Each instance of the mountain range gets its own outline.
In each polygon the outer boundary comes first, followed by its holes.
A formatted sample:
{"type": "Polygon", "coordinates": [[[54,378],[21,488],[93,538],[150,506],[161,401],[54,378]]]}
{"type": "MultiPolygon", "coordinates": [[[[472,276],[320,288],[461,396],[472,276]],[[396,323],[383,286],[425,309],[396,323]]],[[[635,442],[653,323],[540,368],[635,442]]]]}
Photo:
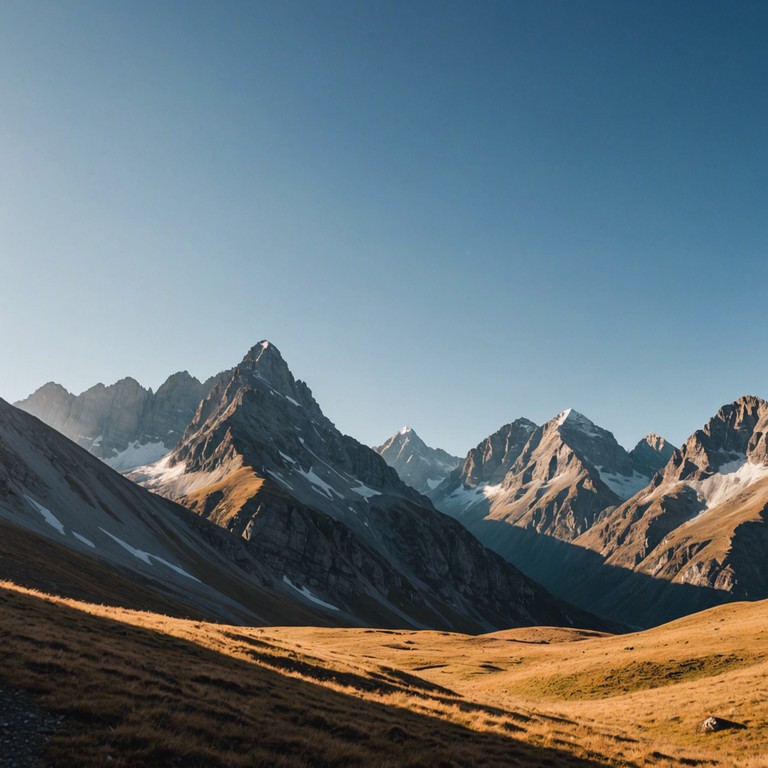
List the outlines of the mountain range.
{"type": "MultiPolygon", "coordinates": [[[[217,555],[269,595],[323,615],[326,622],[475,630],[542,622],[599,625],[592,612],[631,626],[650,626],[721,602],[768,597],[768,581],[761,566],[768,551],[766,520],[768,505],[768,404],[749,395],[725,406],[679,449],[652,433],[627,452],[611,433],[570,408],[541,425],[519,417],[472,448],[463,460],[428,445],[408,426],[372,450],[340,432],[324,414],[305,383],[295,378],[275,346],[265,341],[254,346],[237,366],[200,383],[185,372],[172,375],[155,394],[128,378],[110,386],[96,385],[77,397],[51,382],[17,405],[72,438],[93,455],[126,473],[125,479],[110,473],[110,483],[139,484],[174,503],[165,509],[218,545],[217,555]]],[[[28,529],[51,535],[55,531],[36,503],[73,531],[65,543],[83,554],[95,555],[73,532],[92,541],[101,536],[99,556],[118,566],[115,549],[94,528],[109,530],[95,511],[110,504],[90,504],[85,531],[51,511],[52,492],[36,496],[26,484],[5,507],[15,525],[22,509],[28,529]]],[[[162,533],[140,531],[134,543],[112,531],[122,542],[148,554],[153,576],[161,559],[188,571],[186,555],[169,558],[162,533]]],[[[106,467],[67,448],[66,467],[92,462],[79,472],[104,482],[106,467]]],[[[81,498],[101,499],[106,491],[80,480],[81,498]]],[[[155,495],[144,495],[140,508],[159,504],[155,495]]],[[[21,416],[5,403],[9,423],[21,416]]],[[[72,472],[63,471],[64,482],[71,490],[72,472]]],[[[258,601],[237,610],[257,612],[258,601]]],[[[13,450],[3,459],[13,467],[13,450]]]]}
{"type": "Polygon", "coordinates": [[[99,383],[76,396],[55,382],[48,382],[15,406],[37,417],[119,471],[126,471],[151,462],[166,454],[173,448],[194,415],[197,405],[226,372],[214,376],[202,383],[184,370],[172,375],[155,392],[140,385],[135,379],[128,377],[108,386],[99,383]]]}
{"type": "MultiPolygon", "coordinates": [[[[18,437],[9,440],[4,466],[19,466],[17,476],[6,484],[0,503],[7,519],[118,570],[183,584],[172,596],[187,603],[201,589],[207,611],[230,596],[221,579],[249,581],[249,588],[231,587],[244,622],[256,615],[266,622],[296,623],[295,606],[311,611],[311,622],[479,631],[534,623],[606,626],[605,622],[554,597],[499,556],[485,549],[464,527],[436,511],[428,499],[406,485],[375,451],[340,433],[324,415],[306,384],[294,378],[277,349],[267,341],[256,344],[233,370],[216,377],[173,450],[157,462],[122,476],[30,416],[5,404],[3,413],[18,437]],[[270,614],[261,604],[284,600],[287,610],[270,614]],[[33,447],[19,441],[18,434],[40,437],[33,447]],[[220,554],[209,553],[210,541],[215,541],[220,554]],[[38,462],[46,471],[29,472],[38,462]],[[140,482],[155,495],[137,487],[140,482]]],[[[115,418],[99,421],[84,408],[80,423],[114,423],[115,418]]],[[[138,433],[126,430],[122,438],[136,442],[138,433]]],[[[135,413],[124,422],[143,428],[135,413]]],[[[227,611],[226,620],[235,621],[235,609],[227,611]]],[[[135,412],[146,408],[138,397],[135,412]]],[[[61,418],[49,409],[48,418],[61,418]]]]}

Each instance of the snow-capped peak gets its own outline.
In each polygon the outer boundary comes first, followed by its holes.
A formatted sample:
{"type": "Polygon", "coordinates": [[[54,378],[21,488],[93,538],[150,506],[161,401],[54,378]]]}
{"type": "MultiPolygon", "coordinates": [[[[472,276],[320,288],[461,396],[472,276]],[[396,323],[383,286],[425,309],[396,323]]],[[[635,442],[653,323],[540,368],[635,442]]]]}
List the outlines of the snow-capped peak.
{"type": "Polygon", "coordinates": [[[406,435],[414,431],[411,427],[406,425],[406,426],[401,427],[399,431],[398,432],[399,435],[406,435]]]}
{"type": "Polygon", "coordinates": [[[599,429],[592,421],[582,414],[569,407],[556,416],[554,420],[558,428],[567,425],[569,428],[578,430],[586,435],[590,437],[600,437],[599,429]]]}

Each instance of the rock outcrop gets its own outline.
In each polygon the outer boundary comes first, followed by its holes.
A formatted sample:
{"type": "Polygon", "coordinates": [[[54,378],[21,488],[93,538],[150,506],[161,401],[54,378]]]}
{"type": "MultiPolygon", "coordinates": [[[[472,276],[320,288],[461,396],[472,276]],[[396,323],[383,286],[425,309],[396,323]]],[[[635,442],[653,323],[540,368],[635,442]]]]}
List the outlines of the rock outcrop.
{"type": "MultiPolygon", "coordinates": [[[[569,542],[589,529],[605,511],[620,504],[623,500],[648,483],[650,476],[641,475],[634,468],[631,458],[609,433],[575,411],[567,410],[540,427],[523,418],[507,425],[469,452],[461,468],[429,495],[439,509],[461,521],[485,543],[512,561],[524,560],[529,549],[513,526],[569,542]]],[[[540,563],[536,578],[546,571],[547,563],[540,563]]]]}

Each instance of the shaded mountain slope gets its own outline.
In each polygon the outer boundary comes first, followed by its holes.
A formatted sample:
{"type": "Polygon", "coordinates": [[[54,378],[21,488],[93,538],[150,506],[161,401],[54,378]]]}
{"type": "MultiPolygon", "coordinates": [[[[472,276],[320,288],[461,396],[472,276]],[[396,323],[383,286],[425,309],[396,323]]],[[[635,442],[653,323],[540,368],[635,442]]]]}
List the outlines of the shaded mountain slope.
{"type": "MultiPolygon", "coordinates": [[[[265,566],[259,552],[243,539],[237,539],[178,505],[154,495],[134,484],[42,422],[0,400],[0,518],[6,521],[6,553],[0,562],[2,578],[14,578],[27,573],[22,581],[42,586],[51,581],[67,588],[71,594],[81,595],[83,573],[91,573],[103,588],[105,601],[123,605],[158,604],[184,606],[184,612],[240,623],[328,623],[332,612],[310,601],[282,581],[281,574],[265,566]],[[39,536],[50,541],[45,547],[40,543],[39,536]],[[35,539],[40,546],[28,544],[35,539]]],[[[351,623],[355,619],[344,614],[333,616],[334,623],[351,623]]]]}

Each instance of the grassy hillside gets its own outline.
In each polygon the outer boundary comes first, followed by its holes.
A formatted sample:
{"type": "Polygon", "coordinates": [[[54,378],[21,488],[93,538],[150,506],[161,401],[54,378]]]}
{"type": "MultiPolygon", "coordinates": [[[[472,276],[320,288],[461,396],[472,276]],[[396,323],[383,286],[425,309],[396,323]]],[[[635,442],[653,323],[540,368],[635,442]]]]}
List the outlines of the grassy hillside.
{"type": "Polygon", "coordinates": [[[171,765],[178,766],[353,766],[768,765],[768,604],[732,604],[643,633],[619,636],[551,628],[516,630],[474,637],[449,633],[347,629],[230,627],[56,598],[5,582],[0,585],[0,626],[2,630],[0,687],[27,690],[45,710],[66,716],[65,725],[47,742],[47,760],[52,765],[111,766],[171,765]],[[696,735],[695,724],[712,713],[747,724],[746,730],[696,735]]]}

